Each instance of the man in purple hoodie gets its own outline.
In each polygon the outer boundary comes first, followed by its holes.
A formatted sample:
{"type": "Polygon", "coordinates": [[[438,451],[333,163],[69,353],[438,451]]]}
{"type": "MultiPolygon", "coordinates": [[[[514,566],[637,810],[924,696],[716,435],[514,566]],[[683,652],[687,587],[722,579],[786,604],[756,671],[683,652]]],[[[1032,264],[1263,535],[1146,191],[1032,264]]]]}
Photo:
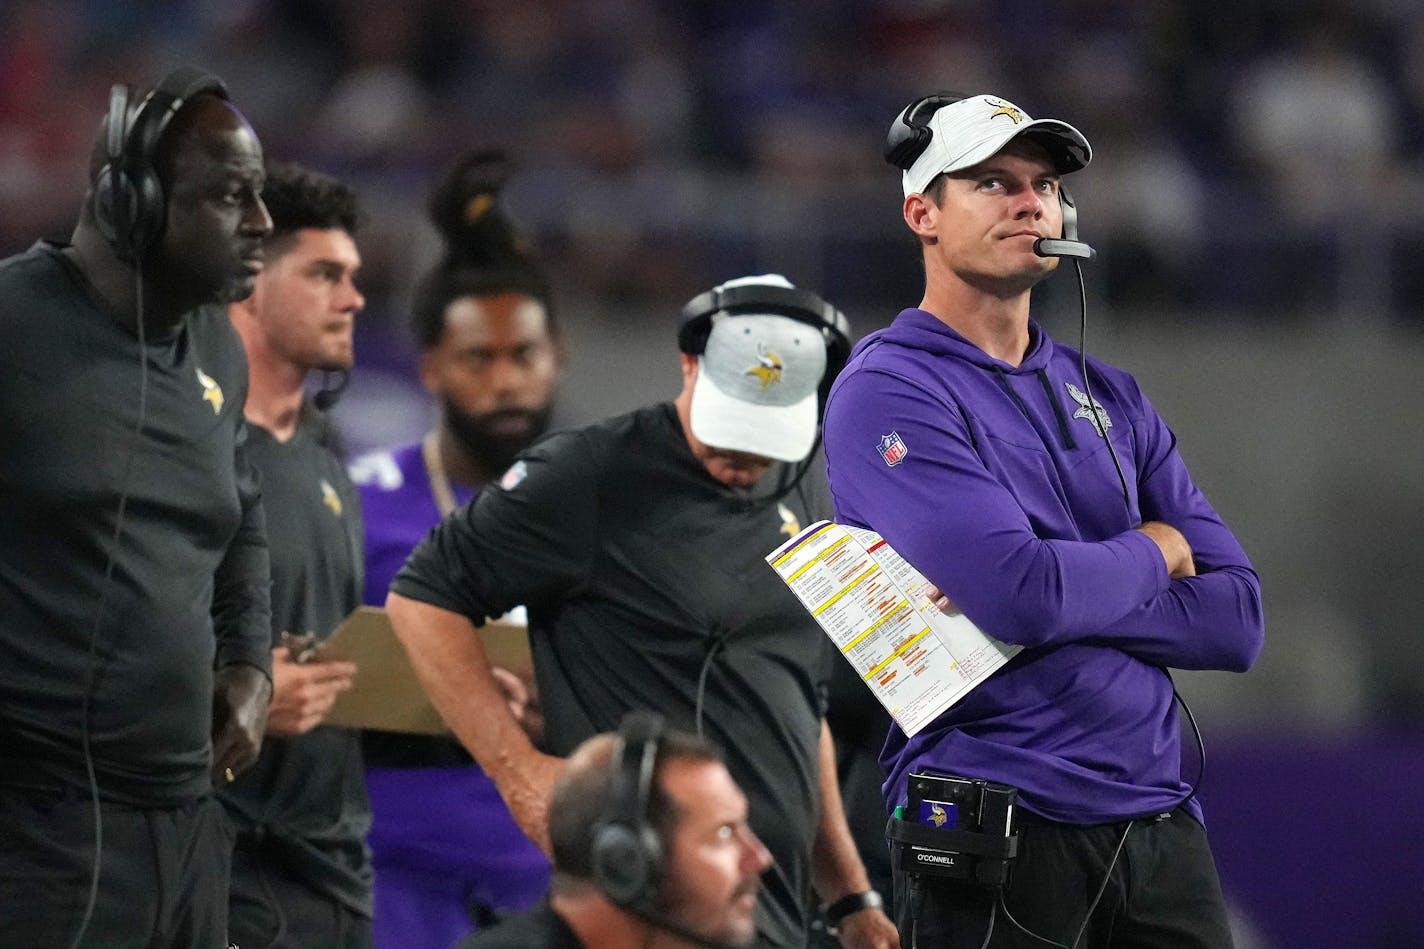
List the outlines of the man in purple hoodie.
{"type": "Polygon", "coordinates": [[[927,278],[923,301],[859,344],[828,400],[825,450],[837,521],[873,528],[945,593],[942,607],[960,610],[990,636],[1025,647],[1011,662],[911,738],[893,726],[882,754],[889,804],[906,803],[908,775],[931,772],[986,780],[1016,787],[1018,850],[1003,888],[895,870],[899,930],[921,946],[1220,947],[1232,945],[1221,891],[1189,773],[1182,775],[1179,718],[1169,668],[1245,671],[1261,649],[1263,629],[1259,582],[1240,544],[1190,478],[1173,435],[1130,374],[1054,342],[1030,316],[1030,291],[1057,266],[1052,242],[1064,232],[1059,176],[1087,166],[1092,152],[1082,133],[1062,121],[1033,119],[1011,102],[991,95],[927,97],[908,106],[893,125],[886,158],[903,170],[903,219],[920,241],[927,278]]]}

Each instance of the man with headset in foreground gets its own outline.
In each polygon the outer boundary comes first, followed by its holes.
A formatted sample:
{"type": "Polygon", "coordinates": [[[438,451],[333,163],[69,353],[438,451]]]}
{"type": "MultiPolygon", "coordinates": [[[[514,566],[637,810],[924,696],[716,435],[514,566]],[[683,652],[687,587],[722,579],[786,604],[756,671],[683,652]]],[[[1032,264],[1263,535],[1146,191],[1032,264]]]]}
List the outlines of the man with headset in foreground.
{"type": "Polygon", "coordinates": [[[0,266],[0,600],[0,946],[225,946],[231,834],[212,785],[230,781],[258,755],[270,693],[268,557],[256,478],[244,455],[247,373],[242,347],[221,305],[251,293],[271,223],[260,195],[265,174],[259,142],[217,78],[187,68],[171,74],[133,111],[126,87],[116,85],[93,163],[93,182],[69,246],[42,242],[0,266]]]}
{"type": "MultiPolygon", "coordinates": [[[[1245,671],[1261,649],[1263,628],[1259,583],[1240,544],[1189,477],[1172,433],[1128,373],[1054,342],[1029,315],[1031,289],[1056,268],[1058,256],[1087,257],[1092,251],[1066,232],[1060,176],[1086,166],[1092,155],[1085,137],[1066,122],[1033,119],[1009,101],[990,95],[942,96],[912,102],[893,125],[886,157],[903,170],[903,218],[920,243],[927,278],[923,301],[859,344],[830,395],[826,425],[828,473],[838,521],[873,529],[941,590],[941,610],[957,609],[989,635],[1025,647],[1010,662],[910,739],[894,726],[882,755],[890,804],[904,804],[915,773],[985,781],[1017,791],[1019,846],[1004,887],[895,867],[896,914],[909,945],[943,947],[1227,947],[1231,942],[1221,891],[1192,784],[1182,775],[1178,716],[1168,667],[1245,671]]],[[[926,812],[941,827],[961,811],[926,812]]],[[[902,823],[920,826],[921,813],[912,805],[902,823]]],[[[892,821],[891,837],[909,833],[892,821]]]]}
{"type": "Polygon", "coordinates": [[[754,912],[761,874],[772,865],[772,857],[748,824],[748,801],[731,776],[716,746],[690,733],[664,729],[658,715],[631,712],[616,734],[602,733],[583,742],[569,758],[551,797],[549,834],[555,871],[547,902],[526,913],[466,938],[457,949],[535,948],[552,949],[695,946],[750,947],[756,935],[754,912]]]}
{"type": "Polygon", "coordinates": [[[550,791],[563,761],[538,751],[509,713],[473,625],[525,604],[549,751],[563,756],[592,734],[613,730],[630,709],[652,709],[725,748],[728,769],[751,801],[751,825],[777,861],[765,881],[757,920],[760,939],[770,946],[805,945],[808,894],[814,886],[848,946],[895,946],[896,934],[869,885],[844,820],[822,697],[834,656],[828,640],[764,561],[765,554],[826,511],[817,478],[804,478],[817,436],[821,383],[834,374],[850,345],[842,314],[777,275],[732,280],[690,302],[679,337],[683,386],[676,399],[542,441],[423,541],[394,582],[387,603],[392,621],[436,707],[499,788],[524,833],[547,849],[550,791]]]}

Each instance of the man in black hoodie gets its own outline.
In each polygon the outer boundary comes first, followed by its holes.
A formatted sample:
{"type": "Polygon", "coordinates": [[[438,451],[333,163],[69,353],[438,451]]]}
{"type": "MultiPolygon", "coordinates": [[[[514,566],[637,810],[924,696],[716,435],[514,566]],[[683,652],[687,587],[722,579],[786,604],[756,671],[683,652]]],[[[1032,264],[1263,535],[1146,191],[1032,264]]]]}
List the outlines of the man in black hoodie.
{"type": "Polygon", "coordinates": [[[241,347],[219,304],[251,293],[270,220],[260,197],[264,168],[259,142],[216,78],[186,68],[171,75],[132,112],[124,86],[116,87],[92,165],[93,181],[70,245],[42,242],[0,266],[0,580],[0,945],[200,947],[225,946],[230,833],[212,787],[233,777],[257,757],[270,693],[268,557],[256,479],[244,456],[246,373],[241,347]]]}

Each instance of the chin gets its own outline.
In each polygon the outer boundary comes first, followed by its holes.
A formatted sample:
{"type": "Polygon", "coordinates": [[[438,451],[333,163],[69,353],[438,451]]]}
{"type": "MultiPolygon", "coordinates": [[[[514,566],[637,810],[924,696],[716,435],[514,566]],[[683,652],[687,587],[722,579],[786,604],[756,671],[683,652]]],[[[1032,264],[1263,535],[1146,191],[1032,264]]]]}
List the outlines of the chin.
{"type": "Polygon", "coordinates": [[[231,279],[214,293],[212,302],[225,305],[243,300],[250,296],[255,288],[256,277],[245,272],[242,276],[231,279]]]}

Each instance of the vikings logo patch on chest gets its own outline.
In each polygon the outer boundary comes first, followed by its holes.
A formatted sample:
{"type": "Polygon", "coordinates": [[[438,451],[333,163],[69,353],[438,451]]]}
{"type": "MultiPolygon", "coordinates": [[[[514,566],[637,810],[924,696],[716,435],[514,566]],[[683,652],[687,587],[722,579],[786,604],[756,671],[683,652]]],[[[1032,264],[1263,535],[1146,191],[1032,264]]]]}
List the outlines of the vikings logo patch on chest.
{"type": "Polygon", "coordinates": [[[338,493],[328,480],[322,479],[319,486],[321,491],[323,504],[331,510],[334,515],[338,517],[341,515],[343,507],[341,499],[338,493]]]}
{"type": "Polygon", "coordinates": [[[1106,429],[1113,427],[1112,421],[1100,402],[1095,399],[1090,399],[1087,393],[1079,389],[1071,382],[1066,382],[1066,388],[1073,399],[1078,403],[1079,407],[1073,414],[1073,419],[1085,419],[1090,421],[1098,435],[1105,438],[1106,429]]]}
{"type": "Polygon", "coordinates": [[[795,537],[801,530],[801,526],[795,513],[788,508],[784,503],[778,502],[777,507],[778,513],[782,520],[782,525],[779,531],[790,537],[795,537]]]}

